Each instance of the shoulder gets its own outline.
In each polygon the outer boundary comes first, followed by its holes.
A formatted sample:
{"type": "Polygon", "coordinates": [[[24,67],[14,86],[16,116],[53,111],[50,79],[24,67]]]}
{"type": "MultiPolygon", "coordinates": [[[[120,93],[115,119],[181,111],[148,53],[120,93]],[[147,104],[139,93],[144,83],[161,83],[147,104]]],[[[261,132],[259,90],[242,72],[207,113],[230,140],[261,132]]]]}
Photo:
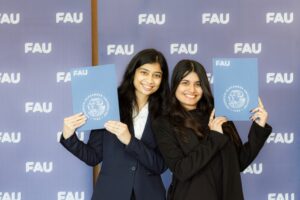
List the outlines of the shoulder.
{"type": "Polygon", "coordinates": [[[170,123],[170,117],[167,115],[162,115],[164,116],[160,116],[153,120],[153,127],[159,127],[167,125],[170,123]]]}
{"type": "Polygon", "coordinates": [[[170,121],[170,117],[167,115],[162,115],[164,116],[159,116],[159,117],[153,120],[152,127],[154,131],[154,132],[156,135],[158,134],[162,135],[160,134],[167,134],[171,132],[172,126],[170,121]]]}
{"type": "Polygon", "coordinates": [[[227,133],[234,132],[236,134],[238,134],[238,132],[234,123],[232,122],[234,121],[228,121],[226,122],[222,125],[223,131],[227,133]]]}

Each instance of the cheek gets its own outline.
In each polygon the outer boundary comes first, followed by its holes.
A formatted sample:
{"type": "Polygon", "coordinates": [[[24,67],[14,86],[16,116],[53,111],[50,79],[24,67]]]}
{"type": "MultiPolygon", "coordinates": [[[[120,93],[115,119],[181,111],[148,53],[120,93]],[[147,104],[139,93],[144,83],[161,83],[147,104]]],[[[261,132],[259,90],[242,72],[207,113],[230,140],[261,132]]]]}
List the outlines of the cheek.
{"type": "Polygon", "coordinates": [[[175,96],[177,100],[180,99],[180,89],[178,87],[175,93],[175,96]]]}
{"type": "Polygon", "coordinates": [[[199,99],[201,99],[203,95],[203,92],[201,88],[199,91],[199,99]]]}
{"type": "Polygon", "coordinates": [[[158,80],[158,82],[159,87],[162,83],[162,79],[158,80]]]}
{"type": "Polygon", "coordinates": [[[138,85],[138,83],[139,81],[137,76],[135,76],[133,80],[133,84],[136,89],[138,85]]]}
{"type": "Polygon", "coordinates": [[[158,79],[154,81],[156,87],[159,88],[161,86],[162,80],[163,79],[158,79]]]}

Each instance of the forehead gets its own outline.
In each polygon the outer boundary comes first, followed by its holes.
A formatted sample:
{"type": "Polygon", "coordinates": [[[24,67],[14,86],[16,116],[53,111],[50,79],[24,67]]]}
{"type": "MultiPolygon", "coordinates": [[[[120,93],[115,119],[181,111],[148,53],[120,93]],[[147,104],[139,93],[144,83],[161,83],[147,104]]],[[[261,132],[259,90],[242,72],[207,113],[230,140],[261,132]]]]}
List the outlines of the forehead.
{"type": "Polygon", "coordinates": [[[200,81],[199,77],[195,72],[192,72],[188,73],[184,78],[183,76],[182,80],[197,81],[200,81]]]}
{"type": "Polygon", "coordinates": [[[142,70],[140,69],[146,70],[153,73],[159,72],[162,73],[162,71],[161,67],[159,63],[148,63],[143,65],[142,65],[138,68],[136,69],[142,70]]]}

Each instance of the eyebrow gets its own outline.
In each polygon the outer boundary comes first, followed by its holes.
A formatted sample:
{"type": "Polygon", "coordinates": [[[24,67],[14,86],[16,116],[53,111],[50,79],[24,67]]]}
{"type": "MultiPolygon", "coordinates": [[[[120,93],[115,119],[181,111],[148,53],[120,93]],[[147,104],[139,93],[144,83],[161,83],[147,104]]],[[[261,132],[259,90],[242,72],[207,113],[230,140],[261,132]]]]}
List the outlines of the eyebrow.
{"type": "MultiPolygon", "coordinates": [[[[141,67],[138,69],[144,70],[148,72],[149,72],[151,71],[145,68],[141,67]]],[[[157,71],[153,73],[158,73],[162,74],[162,72],[161,71],[157,71]]]]}

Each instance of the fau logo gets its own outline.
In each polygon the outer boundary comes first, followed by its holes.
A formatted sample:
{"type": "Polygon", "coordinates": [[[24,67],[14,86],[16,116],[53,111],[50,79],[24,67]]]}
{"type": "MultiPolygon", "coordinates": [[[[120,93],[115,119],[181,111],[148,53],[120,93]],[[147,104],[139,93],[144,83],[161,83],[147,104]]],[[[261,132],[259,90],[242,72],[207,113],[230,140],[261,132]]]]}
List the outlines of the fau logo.
{"type": "Polygon", "coordinates": [[[220,66],[227,67],[231,65],[231,64],[230,60],[216,60],[215,63],[216,66],[220,66]]]}
{"type": "Polygon", "coordinates": [[[228,24],[230,20],[230,14],[228,13],[203,13],[202,16],[202,24],[208,24],[206,23],[213,24],[228,24]]]}
{"type": "Polygon", "coordinates": [[[107,45],[107,55],[132,55],[134,52],[134,46],[133,44],[129,45],[130,44],[120,45],[111,44],[107,45]]]}
{"type": "Polygon", "coordinates": [[[243,172],[243,174],[261,174],[263,171],[263,164],[261,163],[257,164],[255,163],[253,164],[248,166],[243,172]]]}
{"type": "Polygon", "coordinates": [[[51,53],[52,49],[52,43],[50,43],[50,42],[46,44],[47,43],[37,43],[27,42],[29,43],[25,43],[25,51],[26,55],[27,53],[31,53],[35,54],[33,53],[47,54],[51,53]]]}
{"type": "Polygon", "coordinates": [[[267,25],[269,23],[276,23],[274,24],[279,23],[288,24],[292,23],[294,18],[293,19],[294,13],[292,12],[288,13],[286,12],[282,13],[278,12],[278,13],[273,12],[270,12],[266,13],[266,21],[267,25]]]}
{"type": "Polygon", "coordinates": [[[17,84],[20,82],[21,78],[21,74],[19,73],[0,73],[0,83],[17,84]]]}
{"type": "Polygon", "coordinates": [[[0,13],[0,24],[19,24],[20,20],[20,13],[9,13],[11,14],[5,13],[0,13]]]}
{"type": "Polygon", "coordinates": [[[294,73],[276,73],[270,72],[272,73],[267,73],[266,76],[266,83],[272,83],[276,84],[279,83],[285,84],[289,84],[293,83],[293,78],[294,73]]]}
{"type": "Polygon", "coordinates": [[[49,173],[53,171],[53,162],[42,162],[44,163],[38,162],[26,162],[26,173],[32,172],[34,173],[38,172],[45,173],[49,173]]]}
{"type": "Polygon", "coordinates": [[[15,132],[10,133],[6,132],[0,132],[0,142],[3,143],[20,143],[21,139],[21,133],[19,132],[15,133],[15,132]]]}
{"type": "Polygon", "coordinates": [[[276,143],[287,144],[292,144],[294,141],[294,133],[271,133],[268,138],[266,142],[269,143],[273,143],[278,144],[276,143]]]}
{"type": "MultiPolygon", "coordinates": [[[[85,137],[84,136],[84,132],[75,132],[79,140],[84,141],[85,137]]],[[[57,135],[57,141],[59,144],[60,141],[60,137],[61,139],[62,132],[58,132],[57,135]]]]}
{"type": "Polygon", "coordinates": [[[72,23],[79,24],[83,22],[83,14],[82,12],[78,13],[74,12],[75,13],[65,12],[67,13],[62,12],[58,12],[57,14],[56,12],[56,23],[72,23]]]}
{"type": "Polygon", "coordinates": [[[21,200],[21,192],[0,192],[0,200],[21,200]]]}
{"type": "Polygon", "coordinates": [[[83,200],[85,199],[85,195],[84,192],[69,192],[61,191],[57,193],[57,200],[83,200]]]}
{"type": "Polygon", "coordinates": [[[138,17],[138,23],[139,25],[144,24],[148,24],[161,25],[165,24],[166,18],[165,14],[147,14],[143,13],[145,14],[139,14],[138,17]]]}
{"type": "Polygon", "coordinates": [[[73,72],[73,76],[84,76],[88,75],[88,70],[74,70],[73,72]]]}
{"type": "Polygon", "coordinates": [[[180,44],[176,43],[172,43],[170,46],[170,54],[176,54],[174,53],[181,54],[186,54],[195,55],[197,53],[198,49],[198,44],[190,44],[192,43],[186,44],[182,43],[180,44]]]}
{"type": "Polygon", "coordinates": [[[268,196],[268,200],[296,200],[295,195],[295,193],[269,193],[268,196]]]}
{"type": "Polygon", "coordinates": [[[260,54],[261,52],[262,47],[262,43],[235,43],[234,46],[234,53],[237,54],[239,53],[244,54],[248,53],[249,54],[260,54]]]}
{"type": "Polygon", "coordinates": [[[26,102],[25,105],[25,111],[26,113],[30,112],[37,113],[35,112],[46,113],[51,113],[52,111],[52,102],[47,102],[49,103],[45,102],[41,103],[42,102],[26,102]]]}
{"type": "Polygon", "coordinates": [[[64,83],[72,81],[71,80],[71,72],[57,72],[56,75],[56,81],[57,83],[64,82],[64,83]]]}

